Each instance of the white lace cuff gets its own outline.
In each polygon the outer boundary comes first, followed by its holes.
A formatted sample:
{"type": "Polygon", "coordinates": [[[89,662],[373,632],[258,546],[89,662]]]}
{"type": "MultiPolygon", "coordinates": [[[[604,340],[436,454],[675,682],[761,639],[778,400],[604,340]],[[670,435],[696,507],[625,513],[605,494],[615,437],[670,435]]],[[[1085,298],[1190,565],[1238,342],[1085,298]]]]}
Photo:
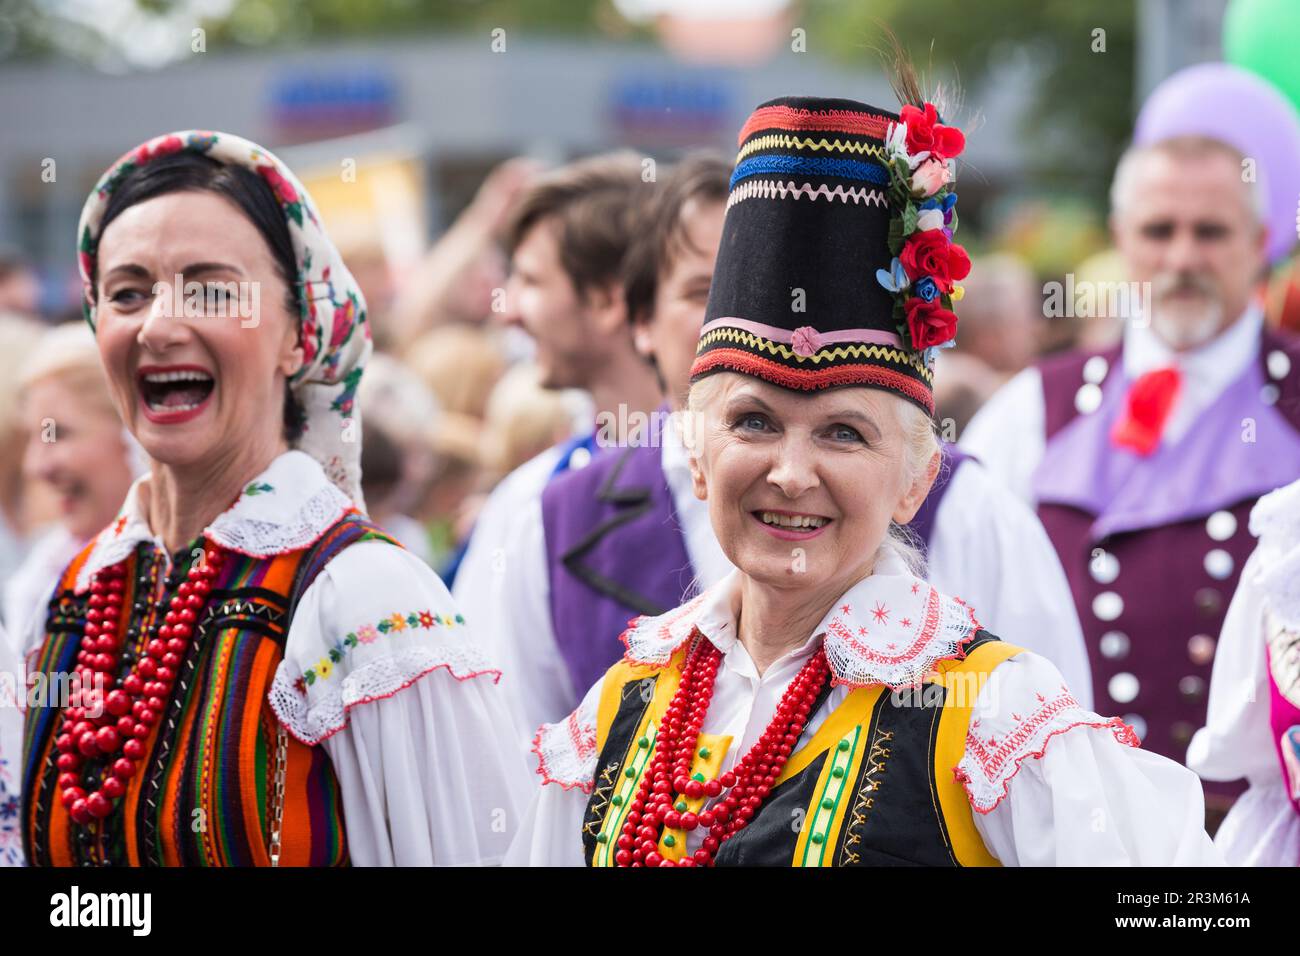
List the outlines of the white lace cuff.
{"type": "Polygon", "coordinates": [[[388,698],[433,671],[444,668],[459,681],[487,675],[495,682],[500,678],[500,671],[490,667],[478,649],[468,645],[436,645],[410,648],[400,653],[375,659],[348,674],[335,683],[314,688],[310,695],[301,688],[301,677],[287,661],[282,661],[277,670],[269,696],[269,702],[276,715],[294,737],[306,745],[316,745],[346,727],[350,710],[358,705],[388,698]]]}
{"type": "Polygon", "coordinates": [[[566,790],[577,789],[589,795],[592,791],[598,757],[595,708],[590,696],[562,722],[542,725],[538,730],[533,742],[532,751],[539,758],[538,773],[546,784],[557,784],[566,790]]]}
{"type": "Polygon", "coordinates": [[[962,785],[975,812],[988,815],[1007,795],[1009,783],[1028,760],[1043,758],[1051,739],[1079,727],[1106,730],[1121,744],[1137,748],[1140,742],[1135,732],[1118,717],[1108,719],[1084,709],[1062,682],[1053,664],[1026,652],[1000,665],[981,691],[968,729],[964,754],[953,774],[962,785]]]}

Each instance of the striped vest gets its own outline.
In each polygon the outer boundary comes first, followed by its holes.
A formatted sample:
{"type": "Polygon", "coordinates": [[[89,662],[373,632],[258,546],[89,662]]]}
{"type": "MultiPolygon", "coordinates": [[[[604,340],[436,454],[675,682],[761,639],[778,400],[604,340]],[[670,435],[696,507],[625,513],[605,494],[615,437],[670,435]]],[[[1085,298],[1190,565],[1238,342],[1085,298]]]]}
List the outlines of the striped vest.
{"type": "MultiPolygon", "coordinates": [[[[720,866],[998,865],[979,836],[967,796],[954,772],[964,752],[971,711],[980,688],[996,666],[1022,650],[981,631],[960,659],[940,661],[920,689],[892,692],[882,684],[852,690],[813,733],[806,733],[786,763],[774,789],[748,825],[723,844],[714,860],[720,866]]],[[[586,859],[591,866],[612,866],[620,831],[644,773],[652,763],[657,726],[678,685],[686,650],[684,646],[665,667],[618,663],[606,675],[597,712],[597,761],[594,783],[581,828],[586,859]]],[[[733,738],[702,733],[691,773],[717,777],[733,738]]],[[[659,853],[666,859],[680,859],[685,853],[684,833],[676,832],[671,846],[660,842],[659,853]]],[[[708,800],[685,800],[691,813],[700,813],[708,800]]]]}
{"type": "MultiPolygon", "coordinates": [[[[260,559],[229,552],[197,623],[168,706],[146,740],[146,755],[110,816],[85,828],[73,824],[58,795],[55,738],[60,723],[58,707],[31,708],[25,721],[23,822],[25,848],[31,865],[241,866],[270,864],[270,811],[275,779],[277,720],[267,701],[298,598],[328,561],[351,543],[376,538],[396,543],[358,512],[345,515],[309,548],[260,559]]],[[[325,750],[287,738],[280,865],[345,865],[348,860],[338,784],[325,750]]],[[[140,645],[159,611],[187,574],[195,549],[179,551],[164,581],[162,554],[143,542],[127,561],[128,644],[140,645]]],[[[51,599],[44,641],[30,670],[48,677],[73,671],[83,632],[89,594],[76,595],[73,584],[94,542],[67,567],[51,599]]]]}

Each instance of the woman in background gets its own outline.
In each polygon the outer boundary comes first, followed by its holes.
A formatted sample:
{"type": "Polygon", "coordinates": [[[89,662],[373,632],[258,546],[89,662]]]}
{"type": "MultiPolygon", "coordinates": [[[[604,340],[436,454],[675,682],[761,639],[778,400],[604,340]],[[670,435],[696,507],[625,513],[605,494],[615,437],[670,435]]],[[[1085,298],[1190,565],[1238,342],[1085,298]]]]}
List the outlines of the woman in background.
{"type": "Polygon", "coordinates": [[[148,468],[142,451],[124,428],[111,399],[93,334],[81,323],[59,326],[45,333],[22,370],[19,380],[21,419],[26,435],[23,469],[30,490],[43,486],[57,504],[57,520],[35,539],[22,565],[4,584],[4,624],[19,653],[25,654],[39,635],[49,597],[61,571],[91,537],[113,520],[134,478],[148,468]]]}

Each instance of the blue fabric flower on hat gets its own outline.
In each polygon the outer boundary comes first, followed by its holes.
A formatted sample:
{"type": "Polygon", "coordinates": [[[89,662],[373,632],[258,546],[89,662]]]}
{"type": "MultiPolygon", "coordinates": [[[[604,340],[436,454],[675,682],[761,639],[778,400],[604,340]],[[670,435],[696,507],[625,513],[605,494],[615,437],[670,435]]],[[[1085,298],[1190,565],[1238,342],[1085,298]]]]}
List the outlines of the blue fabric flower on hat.
{"type": "Polygon", "coordinates": [[[889,271],[878,269],[876,274],[878,282],[888,291],[892,293],[897,293],[908,287],[909,281],[900,259],[896,256],[892,262],[889,271]]]}
{"type": "Polygon", "coordinates": [[[940,344],[940,345],[928,347],[922,351],[922,360],[926,366],[932,368],[934,363],[935,358],[942,350],[955,347],[956,343],[954,339],[949,340],[940,344]]]}
{"type": "Polygon", "coordinates": [[[927,302],[931,302],[938,296],[939,292],[938,286],[931,277],[925,276],[916,281],[913,286],[913,292],[927,302]]]}
{"type": "Polygon", "coordinates": [[[956,192],[950,192],[942,198],[933,197],[920,204],[919,208],[923,210],[928,209],[934,209],[941,210],[944,215],[944,223],[951,223],[952,216],[952,212],[957,200],[957,196],[956,192]]]}

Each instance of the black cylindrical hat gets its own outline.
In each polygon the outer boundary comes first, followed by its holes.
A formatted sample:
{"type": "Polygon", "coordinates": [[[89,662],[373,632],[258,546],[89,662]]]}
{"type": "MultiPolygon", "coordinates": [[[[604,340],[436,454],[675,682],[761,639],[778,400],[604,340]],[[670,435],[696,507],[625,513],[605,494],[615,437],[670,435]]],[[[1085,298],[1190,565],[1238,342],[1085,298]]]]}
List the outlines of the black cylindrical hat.
{"type": "Polygon", "coordinates": [[[957,320],[950,307],[970,266],[965,251],[951,241],[956,223],[951,160],[965,145],[960,131],[940,124],[934,106],[904,107],[900,115],[850,100],[790,97],[761,104],[743,127],[705,319],[691,381],[723,369],[749,374],[791,389],[810,390],[864,384],[894,391],[933,414],[932,372],[934,351],[953,339],[957,320]]]}

